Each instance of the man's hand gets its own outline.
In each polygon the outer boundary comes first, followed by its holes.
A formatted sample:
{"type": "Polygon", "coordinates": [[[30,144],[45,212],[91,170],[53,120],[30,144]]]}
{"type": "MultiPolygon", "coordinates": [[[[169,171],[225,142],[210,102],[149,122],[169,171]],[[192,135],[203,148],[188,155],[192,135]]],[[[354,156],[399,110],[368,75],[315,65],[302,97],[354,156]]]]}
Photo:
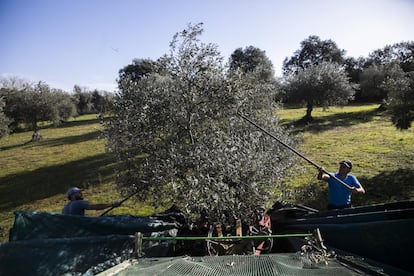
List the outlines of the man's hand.
{"type": "Polygon", "coordinates": [[[321,180],[325,180],[325,181],[329,179],[330,177],[329,175],[325,173],[325,169],[323,167],[319,167],[318,170],[318,174],[317,179],[321,180]]]}

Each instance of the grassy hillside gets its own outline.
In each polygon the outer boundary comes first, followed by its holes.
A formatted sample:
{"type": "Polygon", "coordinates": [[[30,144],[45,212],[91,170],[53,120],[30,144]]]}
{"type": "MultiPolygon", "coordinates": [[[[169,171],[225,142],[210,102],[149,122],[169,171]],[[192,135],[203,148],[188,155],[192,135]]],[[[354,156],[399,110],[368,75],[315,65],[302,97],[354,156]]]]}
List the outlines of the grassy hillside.
{"type": "MultiPolygon", "coordinates": [[[[31,142],[32,131],[13,134],[0,140],[0,241],[8,238],[8,232],[14,220],[13,210],[34,210],[60,213],[67,200],[64,194],[69,187],[74,186],[85,188],[84,197],[93,202],[111,202],[122,199],[125,194],[120,194],[114,183],[114,159],[112,155],[105,152],[105,142],[101,137],[102,127],[94,114],[80,117],[66,123],[58,128],[45,126],[39,131],[43,137],[41,141],[31,142]]],[[[113,210],[110,214],[125,213],[129,212],[136,214],[147,215],[155,211],[145,205],[128,201],[121,207],[113,210]]],[[[89,211],[88,215],[98,215],[104,211],[89,211]]]]}
{"type": "MultiPolygon", "coordinates": [[[[57,128],[43,126],[41,132],[43,139],[38,142],[30,142],[32,132],[16,133],[0,140],[0,241],[5,241],[14,218],[13,210],[32,210],[52,212],[60,212],[67,200],[64,194],[68,187],[77,186],[85,188],[84,197],[93,202],[110,202],[121,199],[126,196],[118,191],[114,183],[114,159],[112,155],[105,152],[105,141],[100,138],[101,126],[96,116],[81,116],[57,128]]],[[[356,105],[343,108],[332,108],[326,112],[316,108],[314,112],[315,122],[307,125],[295,125],[296,120],[305,114],[305,110],[301,108],[286,108],[278,112],[283,124],[303,139],[303,144],[297,149],[310,159],[332,171],[338,168],[337,162],[342,159],[350,159],[355,163],[353,171],[367,190],[367,194],[354,196],[354,203],[358,205],[405,199],[414,199],[414,129],[403,132],[396,130],[385,116],[377,111],[378,105],[356,105]]],[[[279,192],[284,199],[298,202],[322,209],[326,206],[326,184],[316,180],[316,169],[300,158],[297,166],[291,169],[290,176],[283,181],[284,188],[279,192]]],[[[121,207],[114,210],[109,214],[130,214],[147,215],[156,211],[143,203],[135,202],[131,198],[121,207]]],[[[96,216],[103,211],[90,211],[87,215],[96,216]]]]}
{"type": "MultiPolygon", "coordinates": [[[[378,110],[378,105],[372,104],[370,105],[357,105],[340,108],[331,108],[326,111],[319,109],[314,110],[313,115],[315,119],[313,123],[306,125],[295,125],[295,122],[305,114],[305,109],[285,109],[279,112],[283,124],[302,137],[303,142],[298,150],[308,158],[329,171],[337,171],[339,160],[348,159],[353,161],[354,165],[352,173],[356,175],[366,190],[366,195],[357,194],[353,196],[353,205],[361,205],[410,199],[414,199],[414,130],[400,131],[393,126],[388,117],[378,110]]],[[[285,196],[318,209],[323,209],[327,204],[327,194],[326,183],[316,180],[317,170],[302,159],[292,171],[289,178],[285,179],[286,185],[285,196]],[[303,187],[301,191],[297,192],[297,187],[303,187]]]]}

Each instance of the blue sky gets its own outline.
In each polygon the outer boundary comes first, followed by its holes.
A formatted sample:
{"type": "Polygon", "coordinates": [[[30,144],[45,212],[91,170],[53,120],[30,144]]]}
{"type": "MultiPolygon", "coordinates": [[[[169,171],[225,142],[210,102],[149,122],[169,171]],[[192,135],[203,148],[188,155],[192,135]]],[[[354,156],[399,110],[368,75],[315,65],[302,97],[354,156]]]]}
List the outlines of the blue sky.
{"type": "Polygon", "coordinates": [[[187,24],[203,22],[205,31],[201,38],[205,43],[216,43],[226,61],[235,49],[252,45],[264,50],[273,63],[277,75],[280,76],[283,60],[299,49],[301,42],[311,35],[318,35],[322,40],[331,39],[350,56],[357,57],[362,56],[366,57],[372,51],[397,42],[414,40],[414,0],[213,0],[0,0],[0,73],[2,77],[17,76],[32,81],[44,81],[52,87],[72,92],[74,84],[93,89],[112,91],[116,90],[116,81],[119,69],[129,64],[136,58],[147,58],[156,59],[169,51],[169,44],[174,34],[186,28],[187,24]]]}

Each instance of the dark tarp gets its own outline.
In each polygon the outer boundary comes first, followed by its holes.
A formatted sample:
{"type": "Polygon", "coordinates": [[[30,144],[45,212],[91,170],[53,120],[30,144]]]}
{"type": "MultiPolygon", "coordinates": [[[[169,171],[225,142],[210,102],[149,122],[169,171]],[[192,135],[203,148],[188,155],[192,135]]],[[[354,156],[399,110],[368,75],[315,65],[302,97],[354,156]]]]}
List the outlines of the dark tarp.
{"type": "Polygon", "coordinates": [[[94,236],[110,235],[114,234],[127,235],[132,235],[136,232],[152,232],[163,231],[169,229],[176,228],[176,224],[153,219],[148,217],[132,216],[133,215],[117,216],[89,217],[55,214],[40,212],[32,212],[16,211],[14,225],[10,232],[9,240],[12,241],[34,239],[59,238],[94,236]]]}
{"type": "MultiPolygon", "coordinates": [[[[146,217],[126,216],[87,217],[45,213],[41,212],[29,212],[17,211],[15,215],[15,221],[10,233],[10,242],[0,244],[0,275],[81,275],[85,273],[95,274],[134,256],[135,248],[134,236],[135,232],[141,232],[146,236],[174,236],[176,232],[176,224],[146,217]]],[[[152,246],[150,254],[165,255],[169,247],[165,244],[152,246]]]]}
{"type": "Polygon", "coordinates": [[[70,275],[80,275],[89,271],[98,270],[101,265],[105,269],[110,264],[115,265],[131,256],[134,246],[134,237],[126,235],[115,235],[113,236],[98,236],[71,238],[45,239],[40,239],[8,242],[0,245],[0,275],[61,275],[67,273],[70,275]]]}
{"type": "Polygon", "coordinates": [[[335,248],[400,269],[404,270],[410,273],[414,273],[414,267],[411,263],[412,259],[414,244],[414,201],[403,201],[391,203],[372,205],[336,210],[316,212],[300,205],[284,205],[279,204],[268,212],[272,219],[273,233],[284,233],[310,231],[319,227],[326,246],[335,248]]]}

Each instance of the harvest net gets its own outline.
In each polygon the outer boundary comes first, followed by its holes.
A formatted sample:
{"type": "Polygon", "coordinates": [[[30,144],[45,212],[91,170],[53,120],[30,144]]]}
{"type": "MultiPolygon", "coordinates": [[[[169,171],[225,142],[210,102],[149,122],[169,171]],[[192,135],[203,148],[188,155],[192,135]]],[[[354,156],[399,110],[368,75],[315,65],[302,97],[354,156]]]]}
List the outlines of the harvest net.
{"type": "Polygon", "coordinates": [[[333,275],[337,276],[346,275],[360,275],[364,273],[345,267],[333,259],[327,262],[316,264],[312,262],[305,256],[294,253],[285,253],[283,254],[251,255],[206,256],[208,257],[188,257],[139,259],[131,261],[127,261],[104,272],[98,275],[104,276],[113,275],[170,275],[219,276],[243,275],[244,276],[255,275],[259,276],[266,275],[333,275]]]}

